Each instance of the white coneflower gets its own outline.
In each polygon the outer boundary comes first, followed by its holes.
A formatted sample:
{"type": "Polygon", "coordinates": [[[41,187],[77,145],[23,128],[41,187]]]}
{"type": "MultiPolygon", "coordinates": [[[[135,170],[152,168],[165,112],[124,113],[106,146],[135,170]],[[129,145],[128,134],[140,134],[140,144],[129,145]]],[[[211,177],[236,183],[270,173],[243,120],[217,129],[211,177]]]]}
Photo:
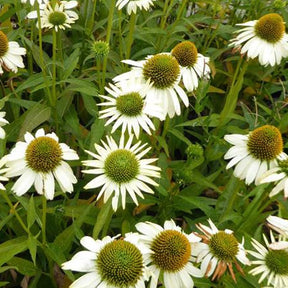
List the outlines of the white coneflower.
{"type": "Polygon", "coordinates": [[[270,216],[267,217],[268,226],[270,227],[279,233],[283,236],[287,238],[288,238],[288,220],[280,217],[270,215],[270,216]]]}
{"type": "Polygon", "coordinates": [[[258,57],[260,64],[265,66],[269,65],[273,66],[276,64],[280,64],[281,59],[288,56],[288,36],[285,32],[285,27],[283,19],[280,15],[275,13],[271,13],[263,16],[258,20],[251,21],[241,24],[237,24],[237,25],[246,27],[237,31],[238,34],[235,39],[232,39],[232,43],[230,45],[234,46],[237,48],[241,49],[241,54],[247,53],[247,57],[253,59],[258,57]]]}
{"type": "Polygon", "coordinates": [[[148,257],[149,249],[139,241],[139,235],[135,233],[130,233],[125,235],[125,238],[117,240],[116,237],[107,236],[101,240],[94,240],[93,238],[86,236],[82,238],[80,242],[88,251],[81,251],[74,255],[71,260],[62,264],[62,269],[67,270],[71,270],[81,272],[86,272],[86,274],[80,277],[69,286],[71,288],[94,288],[98,287],[105,288],[145,288],[145,281],[149,279],[149,272],[146,267],[148,263],[148,257]]]}
{"type": "MultiPolygon", "coordinates": [[[[111,83],[109,87],[105,87],[106,91],[111,95],[108,96],[101,95],[99,96],[108,101],[101,103],[97,105],[105,106],[109,106],[107,108],[99,112],[101,116],[98,118],[109,118],[105,125],[108,125],[115,121],[111,132],[113,133],[119,126],[122,126],[122,133],[128,130],[129,134],[133,132],[138,139],[140,132],[140,127],[147,133],[151,135],[151,130],[155,130],[154,124],[147,115],[146,111],[149,105],[145,102],[145,98],[147,90],[149,89],[150,85],[144,86],[131,81],[126,83],[123,85],[118,87],[112,84],[111,83]]],[[[161,118],[160,108],[155,107],[155,111],[154,114],[158,114],[161,118]]],[[[149,109],[151,112],[152,108],[150,105],[149,109]]]]}
{"type": "Polygon", "coordinates": [[[145,148],[147,144],[141,145],[140,141],[133,145],[132,144],[133,137],[132,134],[126,144],[124,142],[124,134],[121,135],[119,146],[112,137],[107,136],[107,144],[103,140],[102,143],[103,147],[95,143],[95,148],[98,154],[86,151],[88,154],[95,158],[95,160],[90,160],[82,161],[83,165],[93,167],[92,169],[82,171],[83,173],[94,174],[98,175],[83,188],[88,189],[102,187],[97,198],[98,200],[103,194],[105,203],[113,194],[112,202],[112,206],[115,212],[117,210],[119,197],[122,197],[122,206],[125,210],[126,200],[126,193],[128,192],[135,204],[138,205],[137,195],[144,199],[142,192],[151,193],[155,193],[147,184],[154,186],[159,186],[151,177],[160,178],[160,168],[150,164],[157,160],[156,158],[146,159],[141,159],[151,148],[145,148]]]}
{"type": "Polygon", "coordinates": [[[239,272],[243,274],[243,270],[237,262],[237,260],[246,265],[250,265],[250,261],[246,256],[246,252],[244,248],[244,238],[242,242],[243,243],[239,243],[233,234],[233,231],[226,229],[223,231],[218,229],[210,219],[208,221],[210,227],[202,224],[198,224],[197,226],[205,235],[198,235],[204,240],[196,244],[193,255],[197,257],[197,262],[201,262],[201,269],[206,274],[204,275],[208,277],[212,275],[212,280],[220,278],[225,272],[228,269],[234,281],[236,282],[235,275],[232,268],[234,264],[239,272]]]}
{"type": "Polygon", "coordinates": [[[23,61],[22,56],[26,55],[26,49],[21,47],[20,47],[18,43],[14,41],[8,41],[7,35],[0,31],[0,75],[4,73],[3,72],[2,66],[7,71],[11,70],[12,72],[17,73],[18,69],[19,68],[23,68],[25,67],[23,61]]]}
{"type": "Polygon", "coordinates": [[[143,9],[148,10],[152,5],[153,7],[153,2],[156,0],[118,0],[116,4],[116,8],[117,6],[119,11],[120,10],[126,5],[127,5],[127,12],[129,15],[133,12],[135,15],[138,7],[140,11],[141,10],[143,9]]]}
{"type": "Polygon", "coordinates": [[[6,173],[7,169],[8,168],[1,168],[6,164],[7,160],[7,155],[3,157],[0,160],[0,182],[1,180],[0,185],[0,190],[6,190],[5,186],[2,183],[2,181],[7,181],[10,179],[8,178],[3,176],[3,175],[1,174],[6,173]]]}
{"type": "Polygon", "coordinates": [[[251,264],[257,266],[248,272],[254,276],[260,274],[261,275],[257,283],[262,283],[265,278],[267,283],[268,287],[281,288],[288,288],[288,242],[282,241],[276,241],[272,233],[270,232],[271,242],[270,244],[264,234],[263,236],[266,247],[264,246],[254,239],[252,239],[252,244],[256,251],[257,252],[249,250],[248,253],[255,257],[257,260],[251,261],[251,264]]]}
{"type": "Polygon", "coordinates": [[[143,222],[136,224],[136,228],[142,235],[142,239],[148,246],[152,252],[150,255],[150,260],[151,264],[149,267],[152,273],[150,288],[157,288],[158,279],[163,279],[164,285],[167,288],[179,288],[194,287],[193,277],[202,278],[203,274],[200,269],[196,268],[193,264],[194,259],[191,255],[193,249],[193,245],[201,240],[201,239],[192,233],[188,234],[182,231],[181,227],[177,226],[173,220],[165,221],[164,228],[157,224],[149,222],[143,222]]]}
{"type": "Polygon", "coordinates": [[[58,143],[58,138],[55,133],[50,133],[45,135],[44,129],[39,129],[35,134],[35,138],[31,133],[27,132],[24,136],[25,142],[19,141],[7,156],[6,166],[8,167],[6,174],[3,176],[10,177],[20,176],[11,189],[16,195],[20,196],[26,193],[33,184],[37,192],[44,195],[47,199],[51,200],[54,198],[55,188],[55,177],[62,191],[70,193],[73,192],[73,184],[77,182],[77,180],[71,168],[64,160],[77,160],[78,156],[75,151],[71,149],[64,143],[58,143]]]}
{"type": "Polygon", "coordinates": [[[172,50],[171,53],[177,60],[181,68],[181,74],[183,83],[186,89],[190,92],[198,88],[199,83],[198,78],[203,78],[210,79],[210,68],[208,64],[209,62],[209,58],[204,56],[198,52],[196,47],[194,43],[189,41],[183,41],[175,46],[172,50]]]}
{"type": "Polygon", "coordinates": [[[283,147],[283,142],[281,134],[278,128],[270,125],[265,125],[252,131],[246,135],[237,134],[225,135],[224,139],[228,142],[233,145],[224,156],[224,159],[231,159],[226,168],[227,170],[235,165],[234,174],[237,178],[245,179],[245,183],[249,185],[254,181],[257,186],[261,178],[266,171],[277,166],[277,160],[284,156],[283,147]]]}
{"type": "MultiPolygon", "coordinates": [[[[175,114],[180,116],[181,112],[179,97],[183,102],[186,107],[190,104],[187,96],[183,89],[178,85],[181,77],[180,66],[175,57],[168,53],[162,53],[151,56],[149,56],[143,61],[124,60],[123,62],[128,64],[134,66],[131,71],[122,74],[115,77],[113,81],[120,83],[129,79],[137,79],[144,85],[150,82],[152,84],[146,94],[147,109],[146,110],[150,116],[149,104],[153,107],[160,106],[162,110],[163,117],[159,118],[160,120],[164,120],[167,114],[171,119],[175,114]]],[[[150,115],[153,116],[154,108],[150,115]]]]}
{"type": "MultiPolygon", "coordinates": [[[[64,30],[67,28],[71,28],[71,24],[75,23],[75,21],[79,18],[76,12],[69,10],[74,8],[78,5],[78,1],[58,1],[54,6],[49,2],[45,4],[40,4],[39,6],[40,10],[40,14],[41,28],[55,29],[56,32],[60,29],[64,30]]],[[[27,18],[32,19],[38,19],[37,11],[33,11],[27,14],[27,18]]],[[[37,27],[39,26],[37,22],[37,27]]]]}
{"type": "Polygon", "coordinates": [[[10,123],[4,118],[6,114],[7,113],[3,111],[1,112],[0,113],[0,139],[4,139],[6,135],[5,130],[1,127],[7,124],[8,123],[10,123]]]}

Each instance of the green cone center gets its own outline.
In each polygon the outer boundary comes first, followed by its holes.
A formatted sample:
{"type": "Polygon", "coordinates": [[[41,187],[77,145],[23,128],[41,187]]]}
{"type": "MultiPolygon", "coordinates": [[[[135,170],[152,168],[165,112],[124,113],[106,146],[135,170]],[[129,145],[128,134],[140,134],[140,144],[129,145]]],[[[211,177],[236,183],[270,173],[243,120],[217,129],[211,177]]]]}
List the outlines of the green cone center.
{"type": "Polygon", "coordinates": [[[229,234],[223,231],[219,231],[219,232],[213,235],[210,239],[209,247],[212,254],[220,260],[227,262],[229,262],[234,261],[239,249],[237,240],[234,236],[233,234],[229,234]]]}
{"type": "Polygon", "coordinates": [[[0,57],[4,56],[8,50],[9,46],[8,38],[7,37],[1,30],[0,32],[0,57]]]}
{"type": "Polygon", "coordinates": [[[123,95],[119,96],[116,100],[116,107],[119,112],[124,115],[129,117],[133,117],[141,114],[144,104],[143,100],[141,96],[138,92],[133,92],[123,95]]]}
{"type": "Polygon", "coordinates": [[[103,247],[100,252],[97,258],[96,263],[98,269],[102,279],[109,284],[109,287],[116,287],[123,288],[134,287],[143,274],[144,267],[142,254],[138,248],[130,242],[122,240],[114,240],[103,247]]]}
{"type": "Polygon", "coordinates": [[[176,58],[179,64],[184,67],[192,67],[196,63],[197,59],[198,52],[196,47],[193,42],[188,41],[184,41],[184,42],[178,44],[174,47],[172,51],[172,55],[176,58]]]}
{"type": "Polygon", "coordinates": [[[54,170],[58,166],[60,165],[62,154],[62,150],[58,142],[52,138],[45,136],[41,136],[31,141],[27,147],[25,157],[28,167],[29,167],[36,172],[41,172],[46,173],[54,170]]]}
{"type": "Polygon", "coordinates": [[[279,275],[288,275],[288,252],[284,250],[269,250],[265,257],[265,261],[266,265],[269,269],[271,271],[279,275]]]}
{"type": "Polygon", "coordinates": [[[50,13],[48,17],[48,18],[49,24],[50,22],[53,26],[57,26],[65,24],[66,20],[66,16],[65,13],[57,11],[53,11],[55,12],[50,13]]]}
{"type": "Polygon", "coordinates": [[[151,249],[153,252],[152,257],[154,264],[164,271],[168,271],[173,272],[178,271],[184,267],[187,263],[191,255],[191,247],[190,243],[188,239],[184,234],[179,232],[175,230],[165,230],[159,234],[153,241],[151,245],[151,249]]]}
{"type": "Polygon", "coordinates": [[[270,125],[266,125],[256,129],[249,134],[248,142],[247,144],[249,152],[257,159],[269,161],[275,159],[283,150],[283,142],[281,134],[278,128],[270,125]]]}
{"type": "Polygon", "coordinates": [[[157,54],[148,59],[145,63],[143,69],[143,73],[145,80],[149,79],[153,84],[153,86],[159,89],[163,89],[172,87],[176,82],[179,77],[180,73],[180,68],[176,58],[168,54],[157,54]]]}
{"type": "Polygon", "coordinates": [[[111,152],[107,157],[104,163],[104,166],[105,174],[113,181],[120,184],[129,182],[134,179],[136,178],[136,177],[139,173],[139,163],[135,156],[131,151],[124,149],[118,149],[118,150],[111,152]]]}
{"type": "Polygon", "coordinates": [[[270,43],[275,43],[279,41],[283,36],[285,32],[285,26],[283,20],[281,16],[275,13],[273,13],[265,15],[258,20],[255,26],[255,32],[257,36],[266,41],[270,43]]]}

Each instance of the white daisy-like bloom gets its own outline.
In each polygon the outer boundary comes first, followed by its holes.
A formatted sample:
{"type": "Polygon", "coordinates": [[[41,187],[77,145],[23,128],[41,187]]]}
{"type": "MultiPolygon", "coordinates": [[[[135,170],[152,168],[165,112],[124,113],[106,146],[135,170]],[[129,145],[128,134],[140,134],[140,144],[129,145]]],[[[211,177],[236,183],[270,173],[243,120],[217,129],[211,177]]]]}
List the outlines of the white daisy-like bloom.
{"type": "Polygon", "coordinates": [[[69,286],[71,288],[121,288],[125,287],[130,288],[145,288],[145,281],[149,280],[150,274],[147,265],[149,260],[149,256],[150,251],[139,239],[138,233],[127,233],[123,239],[116,239],[118,236],[112,238],[108,235],[101,240],[95,240],[87,235],[80,240],[81,245],[88,250],[78,252],[71,260],[62,264],[62,269],[67,270],[71,270],[81,272],[86,272],[86,274],[80,277],[69,286]]]}
{"type": "Polygon", "coordinates": [[[143,9],[147,11],[151,6],[153,6],[155,0],[118,0],[116,4],[116,8],[117,6],[119,11],[120,10],[126,5],[127,5],[127,12],[129,15],[133,12],[135,15],[137,11],[137,9],[141,10],[143,9]]]}
{"type": "MultiPolygon", "coordinates": [[[[71,24],[75,23],[75,21],[79,18],[76,12],[69,10],[74,8],[78,5],[78,1],[57,1],[54,7],[52,5],[49,1],[45,4],[40,4],[39,6],[40,10],[40,14],[41,28],[53,29],[57,32],[60,29],[64,30],[67,28],[71,28],[71,24]]],[[[38,19],[37,11],[32,11],[27,14],[27,18],[32,19],[38,19]]],[[[36,26],[39,27],[38,22],[37,22],[36,26]]]]}
{"type": "Polygon", "coordinates": [[[267,283],[268,287],[281,288],[288,288],[288,242],[280,240],[276,241],[272,233],[270,233],[271,242],[270,244],[264,234],[263,237],[266,247],[253,238],[251,242],[256,251],[248,250],[247,252],[256,258],[258,260],[252,260],[251,264],[257,266],[248,272],[254,276],[261,274],[258,283],[262,283],[265,278],[267,283]]]}
{"type": "Polygon", "coordinates": [[[106,136],[107,142],[101,141],[102,145],[94,144],[97,154],[86,150],[88,154],[95,158],[95,160],[90,160],[82,161],[82,165],[93,167],[93,169],[81,171],[84,173],[91,174],[96,174],[97,176],[86,185],[83,189],[92,189],[102,187],[98,195],[97,200],[104,195],[104,203],[114,194],[112,198],[112,206],[114,211],[117,211],[119,197],[122,197],[122,206],[125,210],[126,202],[126,193],[128,192],[135,204],[138,205],[137,195],[144,199],[142,192],[153,194],[154,192],[147,184],[154,186],[159,186],[151,177],[160,178],[160,168],[150,164],[157,160],[157,158],[141,159],[152,147],[145,148],[147,144],[145,142],[142,146],[140,141],[133,145],[133,135],[130,136],[126,144],[124,142],[124,135],[122,134],[119,145],[116,143],[112,137],[106,136]]]}
{"type": "Polygon", "coordinates": [[[157,224],[149,222],[143,222],[136,224],[136,228],[142,235],[142,239],[152,252],[150,255],[150,260],[151,264],[149,268],[152,274],[150,285],[149,288],[156,288],[159,279],[163,281],[165,288],[179,288],[194,287],[194,282],[192,277],[203,278],[203,272],[192,264],[196,260],[191,256],[195,243],[201,241],[201,239],[192,233],[188,234],[182,231],[181,227],[177,226],[173,220],[165,221],[164,227],[157,224]]]}
{"type": "Polygon", "coordinates": [[[5,186],[2,183],[2,181],[9,181],[9,178],[3,176],[3,175],[1,174],[6,173],[7,169],[8,168],[1,168],[6,164],[7,160],[7,155],[3,157],[0,160],[0,182],[1,180],[0,185],[0,190],[6,190],[5,186]]]}
{"type": "MultiPolygon", "coordinates": [[[[118,87],[112,84],[105,88],[109,95],[110,96],[99,95],[108,102],[103,102],[97,105],[109,107],[99,112],[101,116],[98,118],[109,118],[105,125],[112,124],[110,123],[115,122],[112,129],[111,133],[114,133],[118,127],[122,126],[122,134],[127,130],[130,135],[133,131],[135,135],[138,139],[140,132],[141,127],[147,134],[151,135],[151,130],[155,130],[154,124],[147,115],[148,103],[145,102],[145,98],[147,90],[151,87],[150,83],[144,86],[134,81],[128,81],[123,85],[118,87]]],[[[161,117],[161,112],[160,107],[155,107],[154,114],[161,117]]],[[[152,108],[150,105],[149,109],[151,112],[152,108]]]]}
{"type": "Polygon", "coordinates": [[[265,125],[250,132],[246,135],[237,134],[225,135],[224,139],[228,142],[233,145],[224,156],[224,159],[231,159],[226,168],[227,170],[235,165],[234,176],[241,179],[245,179],[245,183],[249,185],[254,181],[256,185],[260,184],[261,178],[266,171],[270,169],[278,166],[277,159],[284,157],[282,136],[278,128],[270,125],[265,125]]]}
{"type": "Polygon", "coordinates": [[[281,59],[288,56],[288,36],[285,32],[285,24],[282,18],[279,14],[275,13],[271,13],[263,16],[258,20],[251,21],[237,25],[246,27],[235,32],[239,34],[235,37],[237,38],[232,39],[230,45],[240,49],[240,53],[243,54],[247,53],[247,57],[253,59],[258,57],[259,63],[265,66],[269,65],[273,66],[280,63],[281,59]]]}
{"type": "Polygon", "coordinates": [[[239,243],[231,230],[227,229],[223,231],[218,229],[210,219],[208,221],[210,227],[200,223],[196,225],[200,231],[201,231],[205,234],[201,235],[196,234],[203,239],[203,242],[198,242],[195,248],[193,255],[197,257],[197,262],[201,262],[201,269],[205,274],[206,278],[212,276],[212,280],[220,278],[225,272],[228,269],[234,281],[236,282],[236,278],[233,269],[233,264],[235,264],[236,268],[240,273],[244,274],[242,269],[237,261],[237,260],[246,265],[250,265],[250,261],[246,256],[246,252],[244,248],[244,238],[242,239],[242,243],[239,243]]]}
{"type": "Polygon", "coordinates": [[[7,171],[4,177],[13,177],[20,176],[12,187],[12,191],[18,196],[25,194],[33,184],[38,193],[45,196],[48,200],[52,200],[54,198],[55,188],[54,176],[63,192],[73,193],[73,186],[77,181],[70,166],[63,160],[75,160],[79,159],[77,153],[64,143],[58,143],[59,140],[55,133],[49,133],[45,135],[44,129],[40,129],[35,133],[35,137],[27,131],[24,136],[25,142],[19,141],[7,156],[7,163],[6,161],[7,171]]]}
{"type": "Polygon", "coordinates": [[[286,219],[281,218],[281,217],[269,215],[266,220],[267,220],[268,224],[269,227],[276,231],[283,236],[288,238],[288,220],[286,219]]]}
{"type": "Polygon", "coordinates": [[[17,73],[18,69],[18,68],[22,68],[26,67],[24,65],[22,56],[26,55],[26,49],[20,46],[17,42],[13,41],[8,41],[7,35],[0,31],[0,76],[4,72],[2,68],[2,66],[5,70],[10,71],[10,70],[15,73],[17,73]]]}
{"type": "MultiPolygon", "coordinates": [[[[181,78],[180,66],[175,57],[168,53],[161,53],[152,56],[148,56],[144,61],[123,60],[123,62],[133,66],[132,70],[128,72],[119,75],[114,78],[113,81],[118,82],[124,82],[130,79],[135,79],[140,81],[145,87],[150,81],[151,85],[146,94],[147,112],[150,116],[149,106],[152,105],[152,107],[159,106],[161,107],[162,111],[160,120],[164,120],[167,114],[171,119],[175,114],[180,116],[181,112],[179,97],[187,108],[189,104],[189,101],[187,96],[183,89],[178,85],[181,78]]],[[[151,112],[151,116],[155,116],[153,114],[154,108],[151,112]]]]}
{"type": "MultiPolygon", "coordinates": [[[[46,3],[50,1],[48,0],[36,0],[37,3],[38,1],[38,4],[46,3]]],[[[29,0],[28,2],[32,5],[34,5],[35,1],[35,0],[29,0]]],[[[21,3],[25,3],[23,4],[27,3],[27,0],[21,0],[21,3]]]]}
{"type": "Polygon", "coordinates": [[[181,77],[184,85],[186,89],[190,92],[194,91],[198,87],[199,83],[199,78],[209,79],[211,71],[209,65],[208,66],[209,61],[209,57],[206,57],[199,53],[198,52],[196,47],[194,43],[189,41],[183,41],[175,46],[172,50],[171,53],[177,60],[180,66],[181,73],[181,77]]]}
{"type": "Polygon", "coordinates": [[[288,165],[288,155],[284,153],[279,157],[278,162],[278,166],[274,167],[275,168],[270,169],[263,174],[260,180],[260,184],[264,183],[275,182],[276,184],[269,194],[269,198],[274,196],[282,191],[284,191],[284,198],[288,198],[288,169],[287,171],[288,165]]]}
{"type": "Polygon", "coordinates": [[[1,127],[3,126],[9,123],[5,118],[4,118],[6,114],[7,113],[3,111],[1,112],[0,113],[0,139],[4,139],[6,135],[5,130],[1,127]]]}

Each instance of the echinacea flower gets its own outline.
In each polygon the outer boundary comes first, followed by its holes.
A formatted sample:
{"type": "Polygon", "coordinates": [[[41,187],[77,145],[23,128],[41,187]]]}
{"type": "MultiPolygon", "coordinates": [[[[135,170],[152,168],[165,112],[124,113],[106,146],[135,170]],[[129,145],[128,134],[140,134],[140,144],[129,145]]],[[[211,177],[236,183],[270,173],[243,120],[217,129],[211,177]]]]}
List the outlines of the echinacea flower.
{"type": "Polygon", "coordinates": [[[164,228],[157,224],[149,222],[143,222],[136,224],[136,228],[142,235],[142,239],[152,252],[150,255],[150,260],[151,264],[149,267],[152,273],[150,288],[156,288],[159,279],[163,279],[164,285],[167,288],[179,288],[194,287],[193,277],[202,278],[203,274],[200,269],[196,268],[193,264],[193,258],[191,255],[193,249],[193,245],[201,240],[201,239],[192,233],[188,234],[182,231],[181,227],[177,226],[173,220],[165,221],[164,228]]]}
{"type": "Polygon", "coordinates": [[[55,187],[55,177],[62,191],[70,193],[73,192],[73,184],[77,182],[77,180],[71,168],[64,160],[76,160],[79,158],[75,151],[70,148],[66,144],[58,142],[58,138],[55,133],[49,133],[45,135],[44,129],[40,129],[35,133],[35,137],[27,131],[24,136],[25,142],[18,141],[15,146],[7,156],[7,160],[6,165],[8,169],[4,176],[9,177],[13,177],[20,176],[13,186],[12,191],[18,196],[25,194],[34,183],[36,191],[50,200],[54,199],[55,187]]]}
{"type": "Polygon", "coordinates": [[[117,6],[119,11],[120,10],[126,5],[127,5],[127,12],[129,15],[133,12],[135,15],[138,7],[140,11],[141,9],[147,10],[154,4],[152,3],[156,0],[118,0],[116,4],[116,8],[117,6]]]}
{"type": "Polygon", "coordinates": [[[276,241],[272,233],[270,232],[271,242],[270,244],[264,234],[263,236],[266,247],[261,244],[256,240],[252,238],[252,244],[256,251],[248,250],[247,252],[256,258],[258,260],[252,260],[251,264],[257,266],[248,272],[254,276],[261,274],[258,283],[262,283],[265,278],[267,283],[268,287],[281,288],[288,288],[288,242],[284,241],[276,241]]]}
{"type": "Polygon", "coordinates": [[[2,66],[7,71],[11,70],[12,72],[17,73],[18,69],[19,68],[23,68],[25,67],[23,61],[22,56],[26,55],[26,49],[22,47],[20,47],[18,43],[14,41],[8,41],[7,35],[0,31],[0,75],[4,73],[3,72],[2,66]]]}
{"type": "Polygon", "coordinates": [[[268,216],[266,220],[267,220],[268,224],[269,227],[276,231],[283,236],[288,238],[288,220],[286,219],[280,218],[282,217],[275,216],[269,215],[271,216],[268,216]]]}
{"type": "Polygon", "coordinates": [[[98,195],[97,200],[104,194],[104,203],[108,200],[113,193],[112,206],[114,211],[117,211],[119,197],[122,197],[122,206],[125,210],[126,200],[126,193],[128,192],[135,204],[138,205],[137,195],[144,199],[142,192],[154,194],[152,189],[147,184],[154,186],[159,186],[156,182],[149,177],[160,178],[160,168],[150,164],[158,160],[155,158],[145,159],[141,159],[151,148],[149,147],[144,149],[147,144],[141,145],[140,141],[133,145],[133,135],[130,136],[126,144],[124,144],[124,134],[121,135],[119,146],[112,137],[106,136],[107,143],[101,140],[103,147],[95,143],[95,148],[98,154],[85,150],[88,154],[95,158],[95,160],[90,160],[82,161],[83,165],[91,167],[93,168],[89,170],[82,170],[83,173],[98,175],[83,188],[88,189],[102,187],[98,195]]]}
{"type": "MultiPolygon", "coordinates": [[[[150,81],[151,85],[146,94],[147,112],[150,113],[149,106],[155,107],[155,105],[161,107],[163,116],[158,119],[164,120],[167,114],[171,119],[175,114],[180,116],[181,112],[179,97],[183,102],[186,107],[190,104],[187,96],[183,89],[178,85],[181,77],[180,66],[175,57],[168,53],[161,53],[151,56],[149,56],[143,61],[123,60],[124,63],[134,66],[131,71],[119,75],[114,78],[113,81],[118,82],[124,82],[130,79],[135,79],[140,81],[145,87],[150,81]]],[[[152,111],[151,116],[154,116],[152,111]]]]}
{"type": "Polygon", "coordinates": [[[285,24],[282,18],[279,14],[275,13],[271,13],[263,16],[257,20],[251,21],[241,24],[237,24],[237,25],[246,27],[235,32],[239,33],[234,40],[233,38],[230,45],[241,49],[239,53],[243,54],[247,53],[247,57],[253,59],[258,57],[260,64],[265,66],[269,65],[273,66],[276,64],[280,64],[281,59],[288,56],[288,36],[285,32],[285,24]]]}
{"type": "Polygon", "coordinates": [[[212,274],[212,280],[220,278],[225,272],[228,269],[234,281],[236,282],[236,278],[233,269],[233,264],[235,264],[236,268],[240,273],[244,274],[242,269],[237,261],[237,260],[246,265],[250,265],[250,261],[246,256],[246,252],[244,248],[244,238],[241,243],[239,243],[231,230],[227,229],[223,231],[218,229],[210,219],[208,221],[210,227],[207,226],[200,223],[196,225],[201,232],[205,233],[202,235],[196,234],[203,239],[203,242],[198,242],[195,248],[193,255],[197,257],[197,262],[201,262],[201,269],[205,274],[205,276],[210,277],[212,274]]]}
{"type": "Polygon", "coordinates": [[[264,126],[257,128],[246,135],[237,134],[225,135],[224,139],[228,142],[233,145],[224,156],[224,159],[231,159],[226,168],[227,170],[235,165],[234,176],[241,179],[245,179],[245,183],[250,185],[254,180],[256,185],[258,185],[263,174],[268,170],[277,166],[277,159],[284,157],[282,136],[278,128],[271,125],[264,125],[264,126]]]}
{"type": "Polygon", "coordinates": [[[186,89],[190,92],[198,88],[199,83],[198,78],[203,78],[210,79],[210,68],[208,64],[209,62],[209,58],[204,56],[198,52],[196,47],[194,43],[189,41],[183,41],[175,46],[172,50],[171,53],[177,60],[180,66],[181,75],[183,83],[186,89]]]}
{"type": "Polygon", "coordinates": [[[105,288],[145,288],[145,281],[149,279],[149,272],[146,267],[148,263],[148,254],[150,251],[146,246],[139,241],[139,235],[135,233],[127,233],[123,239],[114,239],[118,236],[112,238],[108,235],[101,240],[94,240],[93,238],[86,236],[81,239],[80,242],[87,250],[81,251],[74,255],[72,259],[62,264],[62,269],[67,270],[71,270],[81,272],[86,272],[86,274],[80,277],[69,286],[71,288],[94,288],[98,287],[105,288]]]}
{"type": "MultiPolygon", "coordinates": [[[[151,135],[151,130],[155,130],[154,124],[147,115],[146,111],[148,105],[145,101],[146,91],[149,89],[150,85],[147,85],[146,87],[131,81],[132,82],[128,82],[123,85],[118,87],[110,83],[110,87],[105,87],[106,91],[111,95],[109,96],[99,96],[108,101],[107,102],[103,102],[97,105],[109,107],[99,112],[101,116],[98,118],[109,118],[105,125],[108,125],[115,121],[111,132],[113,133],[119,126],[122,126],[122,133],[124,133],[127,128],[129,134],[132,134],[132,129],[137,138],[139,137],[140,127],[147,133],[151,135]]],[[[155,112],[157,115],[157,111],[155,108],[155,112]]],[[[149,107],[150,111],[153,108],[149,107]]]]}
{"type": "Polygon", "coordinates": [[[8,168],[3,168],[2,167],[5,165],[7,161],[7,155],[3,157],[0,160],[0,169],[1,168],[0,170],[0,190],[6,190],[5,186],[2,183],[2,181],[7,181],[10,179],[6,177],[1,174],[6,173],[7,169],[8,168]]]}
{"type": "MultiPolygon", "coordinates": [[[[44,4],[39,5],[40,10],[40,14],[41,28],[55,29],[56,33],[60,29],[64,30],[67,28],[71,28],[71,24],[75,23],[75,21],[79,18],[76,12],[69,10],[74,8],[78,5],[78,1],[58,1],[53,7],[51,2],[44,4]]],[[[37,11],[33,11],[27,14],[27,18],[32,19],[38,19],[37,11]]],[[[35,26],[39,27],[38,22],[35,26]]]]}
{"type": "Polygon", "coordinates": [[[288,155],[284,153],[279,157],[278,162],[278,166],[270,169],[263,174],[260,180],[260,184],[264,183],[275,182],[277,182],[275,186],[269,194],[269,197],[272,197],[279,193],[283,190],[284,192],[284,197],[287,198],[288,196],[288,155]]]}

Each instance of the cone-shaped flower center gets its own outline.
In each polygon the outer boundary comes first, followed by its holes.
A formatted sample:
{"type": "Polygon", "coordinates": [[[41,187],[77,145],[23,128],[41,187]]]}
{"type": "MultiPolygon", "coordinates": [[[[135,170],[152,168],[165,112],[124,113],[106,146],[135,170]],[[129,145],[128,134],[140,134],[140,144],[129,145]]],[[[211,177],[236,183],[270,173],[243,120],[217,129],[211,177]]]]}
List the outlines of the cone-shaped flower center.
{"type": "Polygon", "coordinates": [[[66,22],[66,17],[65,13],[57,11],[53,11],[55,12],[50,13],[48,17],[48,18],[49,24],[50,22],[53,26],[57,26],[62,25],[66,22]]]}
{"type": "Polygon", "coordinates": [[[288,252],[284,250],[271,250],[266,254],[265,258],[265,262],[267,266],[270,270],[276,274],[281,275],[288,275],[288,252]]]}
{"type": "Polygon", "coordinates": [[[227,262],[230,262],[234,260],[237,254],[239,249],[237,240],[234,236],[233,234],[229,234],[223,231],[219,231],[219,232],[211,236],[209,246],[211,253],[220,260],[227,262]]]}
{"type": "Polygon", "coordinates": [[[179,77],[180,73],[180,69],[179,65],[177,61],[173,56],[166,54],[157,54],[147,60],[143,68],[143,73],[145,80],[150,79],[154,86],[159,89],[164,89],[173,86],[179,77]]]}
{"type": "Polygon", "coordinates": [[[102,279],[109,284],[109,287],[120,287],[118,288],[134,287],[143,274],[144,267],[142,254],[138,248],[130,242],[122,240],[114,240],[103,247],[100,252],[97,258],[96,263],[98,269],[102,279]]]}
{"type": "Polygon", "coordinates": [[[282,137],[280,131],[275,127],[270,125],[266,125],[252,131],[249,135],[248,143],[247,144],[249,152],[257,159],[269,161],[275,159],[283,150],[283,142],[282,137]]]}
{"type": "Polygon", "coordinates": [[[134,92],[120,96],[116,99],[116,107],[117,109],[120,113],[129,117],[140,115],[142,111],[144,103],[142,98],[138,92],[134,92]]]}
{"type": "Polygon", "coordinates": [[[153,241],[151,245],[151,249],[154,253],[152,254],[152,258],[155,264],[161,269],[165,271],[178,271],[182,269],[186,265],[189,260],[191,253],[191,246],[189,241],[185,235],[175,230],[165,230],[159,234],[153,241]]]}
{"type": "Polygon", "coordinates": [[[99,40],[100,41],[95,41],[92,45],[92,52],[95,54],[96,58],[99,58],[107,56],[109,52],[110,48],[109,49],[109,44],[107,42],[99,40]]]}
{"type": "Polygon", "coordinates": [[[52,171],[60,164],[62,155],[62,150],[58,142],[52,138],[46,136],[42,136],[34,139],[29,144],[26,150],[25,158],[28,166],[34,171],[39,172],[46,173],[52,171]]]}
{"type": "Polygon", "coordinates": [[[125,149],[118,149],[118,150],[111,152],[107,157],[104,163],[104,166],[105,174],[113,181],[120,184],[129,182],[134,179],[139,173],[139,163],[137,159],[134,154],[130,151],[125,149]]]}
{"type": "Polygon", "coordinates": [[[9,44],[7,36],[1,31],[0,32],[0,57],[4,56],[8,50],[9,44]]]}
{"type": "Polygon", "coordinates": [[[271,13],[264,16],[260,18],[257,22],[255,26],[255,31],[256,35],[262,39],[268,41],[266,42],[274,43],[278,42],[283,36],[285,31],[285,26],[283,20],[281,16],[275,13],[271,13]]]}
{"type": "Polygon", "coordinates": [[[174,47],[172,51],[172,55],[176,58],[179,64],[184,67],[191,67],[196,63],[197,59],[198,52],[196,47],[193,42],[188,41],[184,41],[184,42],[178,44],[174,47]]]}

